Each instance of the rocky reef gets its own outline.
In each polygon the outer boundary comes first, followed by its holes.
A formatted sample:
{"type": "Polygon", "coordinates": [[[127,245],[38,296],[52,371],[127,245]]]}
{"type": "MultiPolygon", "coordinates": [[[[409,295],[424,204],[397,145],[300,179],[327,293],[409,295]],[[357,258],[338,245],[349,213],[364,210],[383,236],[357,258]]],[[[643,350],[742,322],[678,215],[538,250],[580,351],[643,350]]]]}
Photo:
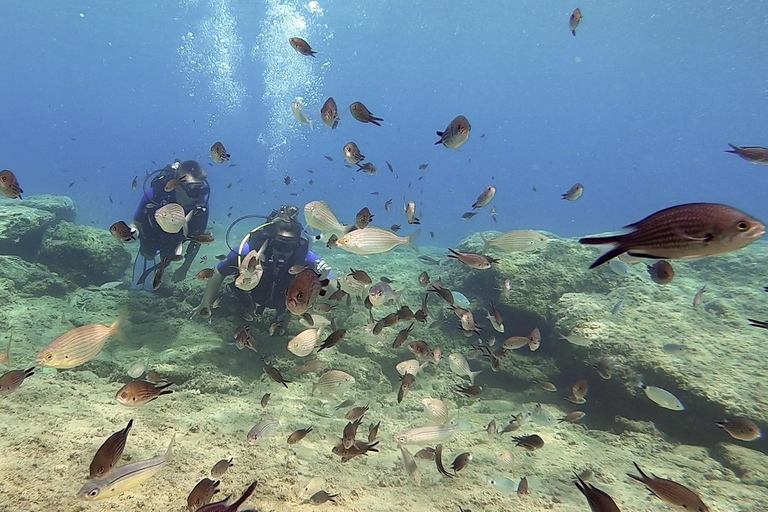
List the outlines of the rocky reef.
{"type": "Polygon", "coordinates": [[[22,201],[5,199],[0,202],[4,213],[0,218],[0,253],[7,264],[0,277],[11,279],[20,293],[36,296],[40,294],[59,296],[75,286],[99,285],[106,281],[122,279],[130,263],[130,254],[106,230],[74,224],[77,214],[76,205],[71,198],[64,196],[41,195],[26,198],[22,201]]]}

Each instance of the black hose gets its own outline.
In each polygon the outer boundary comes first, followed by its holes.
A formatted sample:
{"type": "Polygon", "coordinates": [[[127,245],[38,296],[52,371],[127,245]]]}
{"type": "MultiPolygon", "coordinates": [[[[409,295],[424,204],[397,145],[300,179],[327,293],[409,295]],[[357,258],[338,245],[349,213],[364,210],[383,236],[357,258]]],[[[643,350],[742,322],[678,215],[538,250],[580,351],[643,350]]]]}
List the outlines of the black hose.
{"type": "Polygon", "coordinates": [[[232,229],[236,224],[245,219],[252,218],[268,219],[268,217],[263,215],[257,214],[250,214],[239,217],[232,222],[227,230],[225,237],[225,241],[230,251],[234,251],[229,242],[229,236],[232,229]]]}

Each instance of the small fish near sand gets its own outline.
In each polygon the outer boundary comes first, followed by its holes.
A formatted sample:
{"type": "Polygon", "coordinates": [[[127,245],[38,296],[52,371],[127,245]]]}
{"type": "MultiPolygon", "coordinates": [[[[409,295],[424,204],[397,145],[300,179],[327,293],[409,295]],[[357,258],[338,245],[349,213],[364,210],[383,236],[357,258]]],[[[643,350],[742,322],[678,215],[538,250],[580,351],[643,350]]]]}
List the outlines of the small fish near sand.
{"type": "Polygon", "coordinates": [[[123,453],[128,435],[133,425],[133,419],[131,419],[125,428],[112,434],[100,447],[97,451],[90,465],[90,478],[100,478],[106,476],[112,471],[119,461],[123,453]]]}
{"type": "Polygon", "coordinates": [[[13,394],[18,389],[25,380],[34,374],[34,366],[26,370],[12,370],[0,376],[0,396],[13,394]]]}
{"type": "Polygon", "coordinates": [[[129,407],[139,407],[157,399],[158,397],[172,393],[173,391],[167,388],[174,383],[169,383],[158,385],[153,384],[149,382],[141,380],[134,380],[124,385],[117,393],[115,397],[118,402],[123,405],[129,407]]]}
{"type": "Polygon", "coordinates": [[[649,491],[665,503],[675,506],[687,511],[702,512],[710,512],[708,506],[704,504],[700,497],[690,489],[678,483],[671,480],[660,478],[655,475],[649,476],[644,473],[637,463],[633,463],[639,474],[639,476],[627,472],[627,476],[644,484],[649,491]]]}

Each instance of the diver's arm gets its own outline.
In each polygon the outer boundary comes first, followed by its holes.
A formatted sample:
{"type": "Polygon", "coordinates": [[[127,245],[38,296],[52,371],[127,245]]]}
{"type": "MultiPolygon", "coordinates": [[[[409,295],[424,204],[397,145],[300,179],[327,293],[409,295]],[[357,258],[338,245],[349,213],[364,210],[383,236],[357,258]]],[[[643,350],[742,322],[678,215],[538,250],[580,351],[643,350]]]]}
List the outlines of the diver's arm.
{"type": "Polygon", "coordinates": [[[224,277],[219,271],[218,269],[215,269],[212,277],[208,280],[207,285],[200,304],[196,310],[202,318],[209,318],[211,315],[211,305],[216,296],[223,281],[224,277]]]}
{"type": "MultiPolygon", "coordinates": [[[[201,244],[194,241],[190,241],[185,254],[183,264],[173,273],[173,282],[179,282],[186,278],[187,273],[193,262],[200,248],[201,244]]],[[[204,233],[207,227],[209,212],[207,206],[198,206],[196,211],[189,222],[188,231],[188,235],[198,235],[204,233]]]]}

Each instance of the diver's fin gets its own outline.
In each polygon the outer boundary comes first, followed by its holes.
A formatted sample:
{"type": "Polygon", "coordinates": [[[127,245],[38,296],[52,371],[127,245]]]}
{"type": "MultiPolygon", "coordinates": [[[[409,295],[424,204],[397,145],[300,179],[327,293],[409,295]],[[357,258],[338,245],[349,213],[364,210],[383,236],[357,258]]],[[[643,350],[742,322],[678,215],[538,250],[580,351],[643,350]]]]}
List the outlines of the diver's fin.
{"type": "Polygon", "coordinates": [[[152,291],[152,282],[154,277],[153,275],[159,265],[155,263],[154,259],[150,260],[146,258],[139,251],[134,262],[132,282],[132,288],[138,290],[142,289],[152,291]]]}

